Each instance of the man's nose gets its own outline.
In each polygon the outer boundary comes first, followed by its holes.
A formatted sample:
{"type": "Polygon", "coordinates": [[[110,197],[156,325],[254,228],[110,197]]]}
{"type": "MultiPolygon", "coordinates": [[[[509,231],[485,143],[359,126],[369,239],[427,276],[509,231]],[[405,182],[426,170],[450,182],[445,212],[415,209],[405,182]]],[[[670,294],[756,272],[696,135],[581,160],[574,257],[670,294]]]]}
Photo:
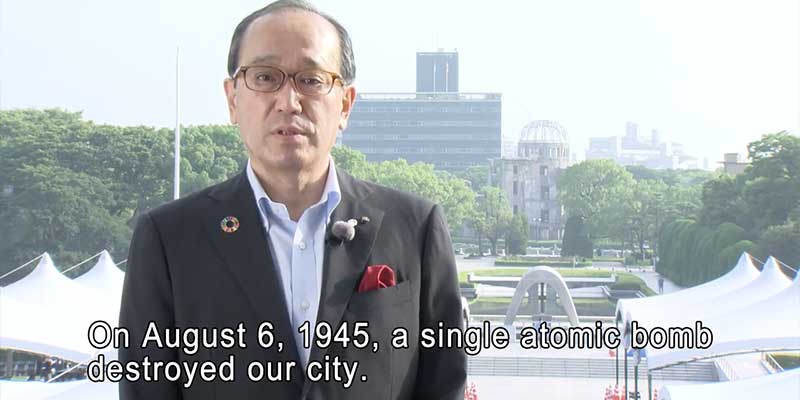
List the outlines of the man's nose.
{"type": "Polygon", "coordinates": [[[276,103],[276,107],[278,111],[282,112],[299,113],[302,109],[300,102],[300,95],[295,88],[291,78],[287,77],[282,87],[275,93],[276,103]]]}

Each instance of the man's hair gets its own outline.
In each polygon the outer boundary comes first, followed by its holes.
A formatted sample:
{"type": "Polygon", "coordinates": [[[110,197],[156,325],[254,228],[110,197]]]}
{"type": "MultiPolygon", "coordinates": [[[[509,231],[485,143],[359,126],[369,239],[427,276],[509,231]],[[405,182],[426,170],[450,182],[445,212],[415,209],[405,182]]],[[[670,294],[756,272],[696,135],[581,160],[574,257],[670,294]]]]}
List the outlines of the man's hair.
{"type": "Polygon", "coordinates": [[[318,10],[309,2],[302,0],[278,0],[252,13],[243,19],[237,26],[232,36],[228,59],[228,73],[231,78],[239,66],[239,56],[242,38],[253,21],[263,16],[283,10],[293,9],[307,11],[318,15],[324,18],[334,26],[339,36],[340,48],[340,73],[345,84],[349,84],[353,82],[355,78],[355,64],[353,50],[350,36],[344,27],[332,17],[318,10]]]}

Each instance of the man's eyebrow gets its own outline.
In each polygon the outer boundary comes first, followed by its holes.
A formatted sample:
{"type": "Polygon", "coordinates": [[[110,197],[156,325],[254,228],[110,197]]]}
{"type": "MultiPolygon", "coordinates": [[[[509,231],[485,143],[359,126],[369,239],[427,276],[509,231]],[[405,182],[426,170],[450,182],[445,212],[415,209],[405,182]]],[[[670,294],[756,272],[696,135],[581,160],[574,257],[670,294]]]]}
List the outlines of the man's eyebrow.
{"type": "MultiPolygon", "coordinates": [[[[280,57],[273,55],[263,55],[251,59],[248,65],[269,64],[276,64],[280,62],[280,57]]],[[[302,63],[305,67],[318,68],[322,68],[322,64],[309,57],[303,57],[302,63]]]]}

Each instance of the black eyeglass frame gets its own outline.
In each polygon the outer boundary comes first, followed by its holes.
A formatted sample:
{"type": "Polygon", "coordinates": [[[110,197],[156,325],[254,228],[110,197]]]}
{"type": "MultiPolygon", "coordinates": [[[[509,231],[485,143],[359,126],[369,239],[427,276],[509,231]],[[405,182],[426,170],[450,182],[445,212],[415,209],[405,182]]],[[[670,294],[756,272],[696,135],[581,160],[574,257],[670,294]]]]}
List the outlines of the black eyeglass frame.
{"type": "Polygon", "coordinates": [[[314,68],[298,71],[291,74],[276,66],[270,65],[249,65],[245,66],[241,66],[236,70],[231,78],[235,82],[239,75],[242,75],[245,86],[250,90],[262,93],[274,93],[280,91],[285,84],[289,77],[295,89],[298,93],[308,96],[323,96],[327,95],[331,92],[337,81],[344,87],[345,85],[343,78],[337,73],[321,69],[314,68]],[[275,90],[270,91],[264,90],[254,89],[247,83],[246,72],[252,68],[271,68],[281,73],[282,78],[280,83],[275,90]],[[295,76],[309,71],[320,72],[327,74],[331,76],[331,83],[327,92],[310,94],[299,91],[295,76]]]}

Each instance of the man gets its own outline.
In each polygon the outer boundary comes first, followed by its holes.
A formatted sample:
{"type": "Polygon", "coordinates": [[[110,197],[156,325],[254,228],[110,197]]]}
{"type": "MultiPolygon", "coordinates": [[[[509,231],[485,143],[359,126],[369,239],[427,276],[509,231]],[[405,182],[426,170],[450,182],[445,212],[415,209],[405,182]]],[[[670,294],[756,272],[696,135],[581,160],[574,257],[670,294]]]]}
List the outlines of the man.
{"type": "Polygon", "coordinates": [[[302,1],[277,1],[245,18],[234,31],[228,62],[229,77],[224,83],[231,121],[238,126],[250,158],[244,172],[223,183],[149,211],[140,217],[130,248],[119,324],[130,332],[130,346],[119,349],[122,363],[147,361],[232,363],[235,379],[227,383],[224,375],[175,382],[164,378],[151,382],[129,375],[120,384],[121,399],[463,399],[467,356],[458,348],[423,348],[420,344],[421,328],[461,328],[461,307],[455,264],[448,230],[440,207],[418,197],[358,180],[336,169],[330,154],[337,132],[345,128],[355,99],[353,50],[347,32],[339,23],[302,1]],[[175,329],[208,328],[207,333],[244,325],[244,346],[217,343],[187,351],[186,346],[169,345],[140,347],[152,320],[162,338],[175,329]],[[304,375],[307,367],[323,360],[334,369],[333,359],[359,365],[352,379],[334,376],[304,375]],[[357,322],[368,323],[369,347],[356,349],[355,341],[364,337],[354,328],[357,322]],[[270,322],[275,341],[262,344],[261,322],[270,322]],[[392,341],[398,327],[407,330],[407,345],[392,341]],[[304,346],[310,332],[329,342],[304,346]],[[272,371],[259,378],[258,371],[272,371]],[[340,336],[339,326],[348,329],[340,336]]]}

